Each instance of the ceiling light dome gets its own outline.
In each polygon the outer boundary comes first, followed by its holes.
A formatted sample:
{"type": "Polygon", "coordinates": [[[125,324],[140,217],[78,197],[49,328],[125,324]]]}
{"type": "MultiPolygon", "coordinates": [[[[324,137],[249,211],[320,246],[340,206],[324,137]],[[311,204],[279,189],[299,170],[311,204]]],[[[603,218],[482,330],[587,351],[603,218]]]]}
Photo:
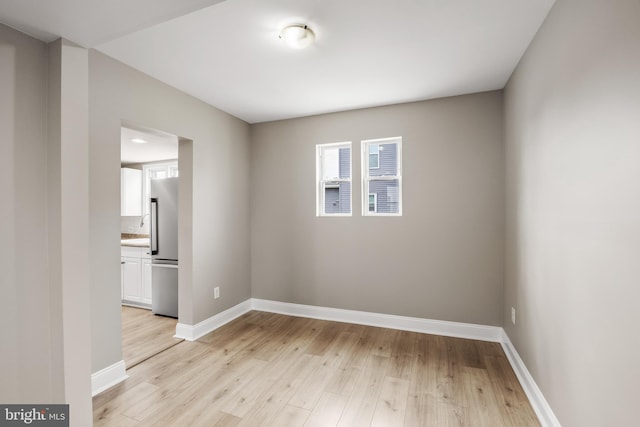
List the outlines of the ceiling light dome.
{"type": "Polygon", "coordinates": [[[296,49],[302,49],[312,44],[315,40],[315,34],[307,25],[301,24],[294,24],[283,28],[280,33],[279,37],[290,47],[296,49]]]}

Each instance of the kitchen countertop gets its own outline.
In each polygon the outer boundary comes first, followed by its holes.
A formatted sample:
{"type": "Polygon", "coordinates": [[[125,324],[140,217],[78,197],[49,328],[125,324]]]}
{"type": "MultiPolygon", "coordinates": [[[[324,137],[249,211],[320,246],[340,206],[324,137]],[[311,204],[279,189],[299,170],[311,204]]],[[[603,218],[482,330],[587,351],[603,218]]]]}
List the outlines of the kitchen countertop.
{"type": "Polygon", "coordinates": [[[149,237],[143,237],[141,238],[133,238],[121,239],[121,246],[140,247],[149,247],[150,245],[150,241],[149,237]]]}

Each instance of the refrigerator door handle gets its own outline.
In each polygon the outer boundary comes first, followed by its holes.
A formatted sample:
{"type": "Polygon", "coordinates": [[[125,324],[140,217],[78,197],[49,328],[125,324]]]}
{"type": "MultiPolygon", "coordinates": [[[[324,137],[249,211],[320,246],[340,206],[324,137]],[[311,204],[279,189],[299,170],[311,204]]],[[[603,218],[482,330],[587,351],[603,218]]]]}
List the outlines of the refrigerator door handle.
{"type": "Polygon", "coordinates": [[[151,224],[150,231],[150,243],[151,255],[155,255],[158,254],[158,198],[150,198],[150,220],[151,224]]]}

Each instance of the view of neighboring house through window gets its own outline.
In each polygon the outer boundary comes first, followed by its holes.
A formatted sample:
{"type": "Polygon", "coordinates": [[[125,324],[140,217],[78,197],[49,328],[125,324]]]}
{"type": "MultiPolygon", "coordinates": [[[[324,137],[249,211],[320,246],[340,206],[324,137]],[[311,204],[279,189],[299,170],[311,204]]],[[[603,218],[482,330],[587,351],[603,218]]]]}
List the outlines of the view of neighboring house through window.
{"type": "Polygon", "coordinates": [[[351,142],[344,143],[324,144],[316,145],[316,167],[317,183],[316,212],[317,216],[350,216],[352,211],[351,206],[351,195],[352,191],[351,174],[351,142]]]}
{"type": "Polygon", "coordinates": [[[401,166],[402,162],[401,137],[390,138],[362,141],[363,201],[363,215],[398,216],[402,215],[402,181],[401,166]]]}
{"type": "Polygon", "coordinates": [[[375,193],[371,193],[373,194],[369,194],[368,211],[371,212],[377,212],[377,194],[375,193]]]}
{"type": "Polygon", "coordinates": [[[380,148],[378,144],[370,144],[369,149],[369,168],[372,169],[379,169],[380,148]]]}

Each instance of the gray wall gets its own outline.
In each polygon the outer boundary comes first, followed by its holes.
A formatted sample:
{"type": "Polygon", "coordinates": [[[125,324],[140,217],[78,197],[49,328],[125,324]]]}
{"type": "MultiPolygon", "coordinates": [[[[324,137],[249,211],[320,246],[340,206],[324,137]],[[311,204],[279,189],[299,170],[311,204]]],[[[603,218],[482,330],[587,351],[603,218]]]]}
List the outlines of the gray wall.
{"type": "Polygon", "coordinates": [[[49,250],[48,263],[49,267],[50,317],[54,395],[56,401],[70,403],[70,415],[73,425],[88,425],[92,420],[90,372],[91,343],[90,334],[89,240],[88,135],[88,58],[86,50],[67,41],[59,39],[48,45],[47,129],[47,219],[48,233],[45,240],[49,250]]]}
{"type": "Polygon", "coordinates": [[[0,341],[0,403],[23,403],[29,401],[50,402],[53,397],[49,318],[49,293],[46,236],[47,232],[46,219],[46,113],[47,49],[45,44],[0,24],[0,194],[2,201],[0,205],[0,320],[3,332],[0,341]]]}
{"type": "Polygon", "coordinates": [[[508,84],[505,93],[507,180],[507,231],[504,323],[508,334],[563,426],[629,426],[638,424],[638,384],[640,380],[640,341],[638,337],[640,290],[640,5],[637,0],[558,0],[508,84]],[[517,325],[510,324],[510,307],[517,309],[517,325]]]}
{"type": "Polygon", "coordinates": [[[502,92],[489,92],[472,95],[252,125],[251,225],[252,229],[252,297],[279,301],[500,326],[503,276],[504,180],[502,130],[502,92]],[[360,140],[394,136],[403,136],[403,217],[361,217],[360,140]],[[315,217],[315,145],[353,140],[353,217],[315,217]]]}
{"type": "Polygon", "coordinates": [[[0,401],[7,403],[69,403],[74,426],[91,424],[88,261],[87,112],[87,52],[61,40],[47,45],[0,25],[0,148],[1,223],[0,268],[2,275],[0,309],[3,334],[0,354],[2,366],[0,401]]]}
{"type": "Polygon", "coordinates": [[[89,53],[89,111],[90,156],[91,260],[93,363],[93,372],[122,360],[121,348],[119,271],[120,247],[120,128],[121,120],[181,136],[179,157],[181,182],[180,193],[180,295],[179,322],[193,325],[250,297],[249,151],[249,128],[248,124],[108,57],[92,49],[89,53]],[[222,297],[214,301],[212,289],[220,285],[222,297]]]}

